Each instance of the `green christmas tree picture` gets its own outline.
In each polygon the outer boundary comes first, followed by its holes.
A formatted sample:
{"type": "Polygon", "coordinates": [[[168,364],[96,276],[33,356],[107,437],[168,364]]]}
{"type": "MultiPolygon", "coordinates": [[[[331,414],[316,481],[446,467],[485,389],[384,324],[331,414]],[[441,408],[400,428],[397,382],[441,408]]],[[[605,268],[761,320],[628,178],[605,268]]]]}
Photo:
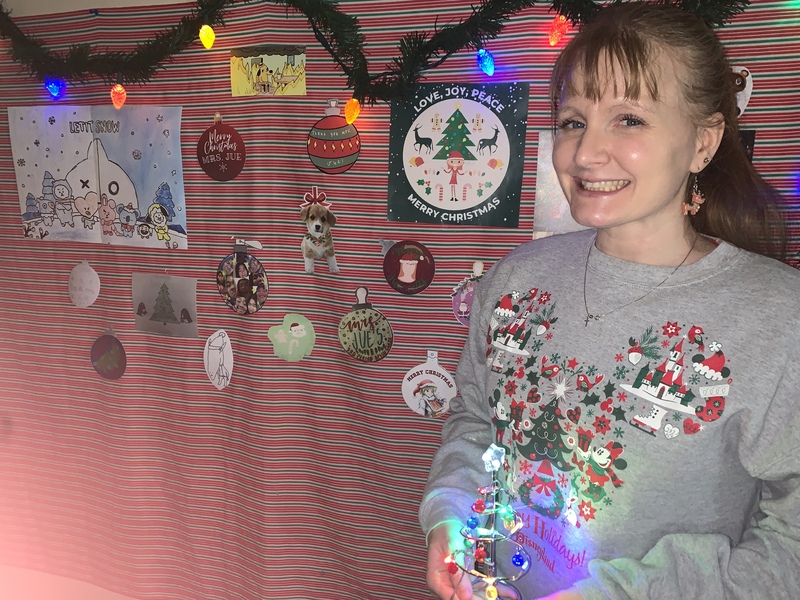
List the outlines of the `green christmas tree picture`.
{"type": "Polygon", "coordinates": [[[150,319],[152,321],[161,321],[165,326],[167,322],[176,324],[180,322],[176,317],[171,303],[171,299],[169,293],[169,289],[166,283],[163,283],[157,296],[152,315],[150,319]]]}
{"type": "Polygon", "coordinates": [[[446,126],[442,133],[443,137],[435,144],[442,147],[440,151],[434,156],[434,159],[442,160],[446,160],[452,151],[456,151],[460,152],[465,160],[477,160],[468,148],[476,145],[470,138],[467,125],[468,121],[460,109],[460,104],[457,104],[455,112],[448,118],[446,126]]]}
{"type": "Polygon", "coordinates": [[[572,451],[564,441],[566,434],[561,423],[561,411],[558,407],[558,397],[548,403],[540,406],[541,412],[536,418],[532,419],[533,425],[531,432],[531,438],[526,444],[518,446],[518,451],[526,457],[533,461],[547,460],[561,471],[570,471],[573,467],[568,460],[572,451]]]}

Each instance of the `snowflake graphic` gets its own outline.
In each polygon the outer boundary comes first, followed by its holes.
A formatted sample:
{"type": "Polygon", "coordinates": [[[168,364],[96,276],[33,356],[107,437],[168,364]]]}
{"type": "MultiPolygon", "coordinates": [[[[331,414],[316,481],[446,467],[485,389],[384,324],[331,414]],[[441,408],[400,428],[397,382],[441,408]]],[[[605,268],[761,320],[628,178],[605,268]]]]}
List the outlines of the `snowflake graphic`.
{"type": "Polygon", "coordinates": [[[605,505],[609,506],[612,504],[612,500],[610,497],[606,496],[603,500],[603,501],[605,505]]]}
{"type": "Polygon", "coordinates": [[[670,322],[668,321],[666,325],[662,326],[663,335],[668,336],[666,337],[670,338],[674,337],[680,334],[681,328],[676,322],[670,322]]]}
{"type": "Polygon", "coordinates": [[[537,339],[531,344],[531,348],[534,352],[538,352],[541,348],[543,344],[543,342],[541,339],[537,339]]]}
{"type": "Polygon", "coordinates": [[[529,461],[525,460],[524,460],[519,463],[520,468],[520,471],[524,474],[529,475],[532,471],[532,465],[529,461]]]}
{"type": "Polygon", "coordinates": [[[614,377],[617,379],[624,379],[628,373],[628,369],[624,365],[620,365],[618,366],[617,366],[614,373],[614,377]]]}
{"type": "Polygon", "coordinates": [[[681,421],[683,417],[682,416],[681,414],[676,412],[677,413],[673,413],[673,420],[677,422],[677,421],[681,421]]]}
{"type": "Polygon", "coordinates": [[[700,379],[698,374],[692,374],[689,379],[690,383],[693,384],[697,384],[699,383],[700,379]]]}
{"type": "Polygon", "coordinates": [[[551,355],[550,360],[553,362],[558,362],[562,359],[561,358],[559,353],[555,353],[551,355]]]}
{"type": "Polygon", "coordinates": [[[227,166],[226,163],[222,162],[224,163],[220,163],[219,167],[220,171],[224,172],[227,170],[227,166]]]}
{"type": "Polygon", "coordinates": [[[594,417],[594,413],[592,408],[588,408],[586,412],[587,416],[591,418],[593,415],[594,417]]]}
{"type": "Polygon", "coordinates": [[[551,332],[547,333],[546,336],[545,336],[547,340],[551,340],[553,338],[553,334],[551,332]]]}
{"type": "Polygon", "coordinates": [[[623,354],[619,353],[620,354],[616,354],[615,357],[616,362],[622,362],[624,357],[623,358],[623,354]]]}
{"type": "Polygon", "coordinates": [[[572,428],[572,423],[570,422],[565,422],[563,425],[563,429],[568,432],[570,432],[572,428]]]}
{"type": "Polygon", "coordinates": [[[524,362],[524,357],[520,356],[518,356],[515,361],[517,365],[522,365],[525,361],[524,362]]]}
{"type": "Polygon", "coordinates": [[[549,292],[543,292],[540,296],[538,302],[541,304],[545,304],[550,301],[551,297],[551,296],[549,292]]]}
{"type": "Polygon", "coordinates": [[[569,481],[568,477],[564,474],[563,473],[558,475],[558,483],[560,487],[562,487],[566,488],[569,482],[569,481]]]}
{"type": "Polygon", "coordinates": [[[622,428],[618,427],[614,429],[614,434],[616,438],[621,438],[624,436],[624,432],[622,428]]]}
{"type": "Polygon", "coordinates": [[[141,160],[142,156],[142,154],[140,150],[137,149],[132,152],[132,155],[135,160],[141,160]]]}
{"type": "Polygon", "coordinates": [[[52,116],[50,116],[48,120],[48,121],[51,125],[55,124],[56,119],[52,116]]]}
{"type": "Polygon", "coordinates": [[[26,164],[24,159],[21,158],[17,160],[17,165],[20,167],[24,167],[25,165],[26,164]]]}
{"type": "Polygon", "coordinates": [[[597,368],[593,365],[592,365],[587,368],[587,375],[589,376],[593,376],[596,374],[597,370],[597,368]]]}
{"type": "Polygon", "coordinates": [[[664,348],[670,347],[669,346],[669,341],[667,340],[663,340],[661,343],[661,347],[664,348]]]}
{"type": "Polygon", "coordinates": [[[627,399],[627,394],[624,392],[622,391],[617,394],[617,399],[621,402],[625,402],[627,399]]]}

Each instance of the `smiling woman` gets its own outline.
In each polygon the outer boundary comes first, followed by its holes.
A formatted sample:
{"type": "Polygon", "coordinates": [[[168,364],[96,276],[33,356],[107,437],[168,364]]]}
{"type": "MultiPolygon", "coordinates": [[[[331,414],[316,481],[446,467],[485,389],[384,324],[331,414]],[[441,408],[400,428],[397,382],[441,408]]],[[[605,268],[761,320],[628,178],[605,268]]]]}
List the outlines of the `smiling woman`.
{"type": "Polygon", "coordinates": [[[522,244],[494,266],[476,287],[468,339],[456,376],[460,395],[454,398],[420,509],[420,521],[429,538],[428,583],[441,599],[473,598],[469,582],[450,574],[444,560],[461,542],[460,525],[470,513],[473,488],[482,486],[478,456],[492,441],[506,449],[505,485],[520,503],[526,525],[516,539],[541,558],[505,597],[561,600],[790,597],[800,586],[800,470],[790,449],[800,446],[800,430],[795,399],[800,377],[793,366],[800,358],[800,322],[795,305],[800,294],[800,273],[766,255],[781,252],[784,226],[777,218],[776,195],[752,167],[739,140],[733,89],[723,48],[713,32],[697,17],[664,3],[630,2],[610,5],[576,35],[556,61],[550,86],[556,132],[552,161],[575,220],[590,229],[522,244]],[[551,327],[536,328],[545,314],[551,327]]]}

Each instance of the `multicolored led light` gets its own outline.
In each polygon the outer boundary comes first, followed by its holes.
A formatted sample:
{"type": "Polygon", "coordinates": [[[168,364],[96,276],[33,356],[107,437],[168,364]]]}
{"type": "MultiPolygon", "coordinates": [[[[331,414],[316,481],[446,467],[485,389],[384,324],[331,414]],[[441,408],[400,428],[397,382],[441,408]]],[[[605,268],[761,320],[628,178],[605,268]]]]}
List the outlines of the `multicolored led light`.
{"type": "Polygon", "coordinates": [[[569,29],[569,24],[565,16],[561,15],[557,15],[553,20],[550,25],[548,38],[551,46],[557,45],[569,29]]]}
{"type": "Polygon", "coordinates": [[[344,109],[344,113],[345,119],[348,124],[352,124],[358,117],[361,111],[361,105],[358,99],[352,97],[346,104],[344,109]]]}
{"type": "Polygon", "coordinates": [[[65,82],[59,79],[51,78],[46,78],[44,82],[44,86],[47,91],[51,94],[52,98],[56,100],[60,98],[65,94],[66,86],[65,82]]]}
{"type": "Polygon", "coordinates": [[[199,31],[199,37],[203,46],[207,49],[211,49],[215,40],[215,33],[212,27],[206,24],[204,24],[199,31]]]}
{"type": "Polygon", "coordinates": [[[487,50],[483,48],[480,48],[477,53],[477,64],[484,73],[490,76],[494,75],[495,67],[495,62],[492,54],[487,50]]]}

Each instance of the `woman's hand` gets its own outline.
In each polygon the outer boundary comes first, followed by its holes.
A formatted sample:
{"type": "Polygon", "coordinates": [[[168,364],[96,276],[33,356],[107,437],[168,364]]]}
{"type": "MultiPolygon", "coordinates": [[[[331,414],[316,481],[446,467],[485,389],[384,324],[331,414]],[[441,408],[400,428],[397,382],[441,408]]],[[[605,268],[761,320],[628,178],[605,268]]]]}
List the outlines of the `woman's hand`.
{"type": "Polygon", "coordinates": [[[436,526],[428,535],[427,582],[431,590],[442,600],[471,600],[473,596],[472,587],[469,576],[459,568],[453,575],[449,571],[444,559],[452,554],[453,550],[463,548],[464,539],[460,533],[461,524],[456,521],[449,521],[436,526]]]}

